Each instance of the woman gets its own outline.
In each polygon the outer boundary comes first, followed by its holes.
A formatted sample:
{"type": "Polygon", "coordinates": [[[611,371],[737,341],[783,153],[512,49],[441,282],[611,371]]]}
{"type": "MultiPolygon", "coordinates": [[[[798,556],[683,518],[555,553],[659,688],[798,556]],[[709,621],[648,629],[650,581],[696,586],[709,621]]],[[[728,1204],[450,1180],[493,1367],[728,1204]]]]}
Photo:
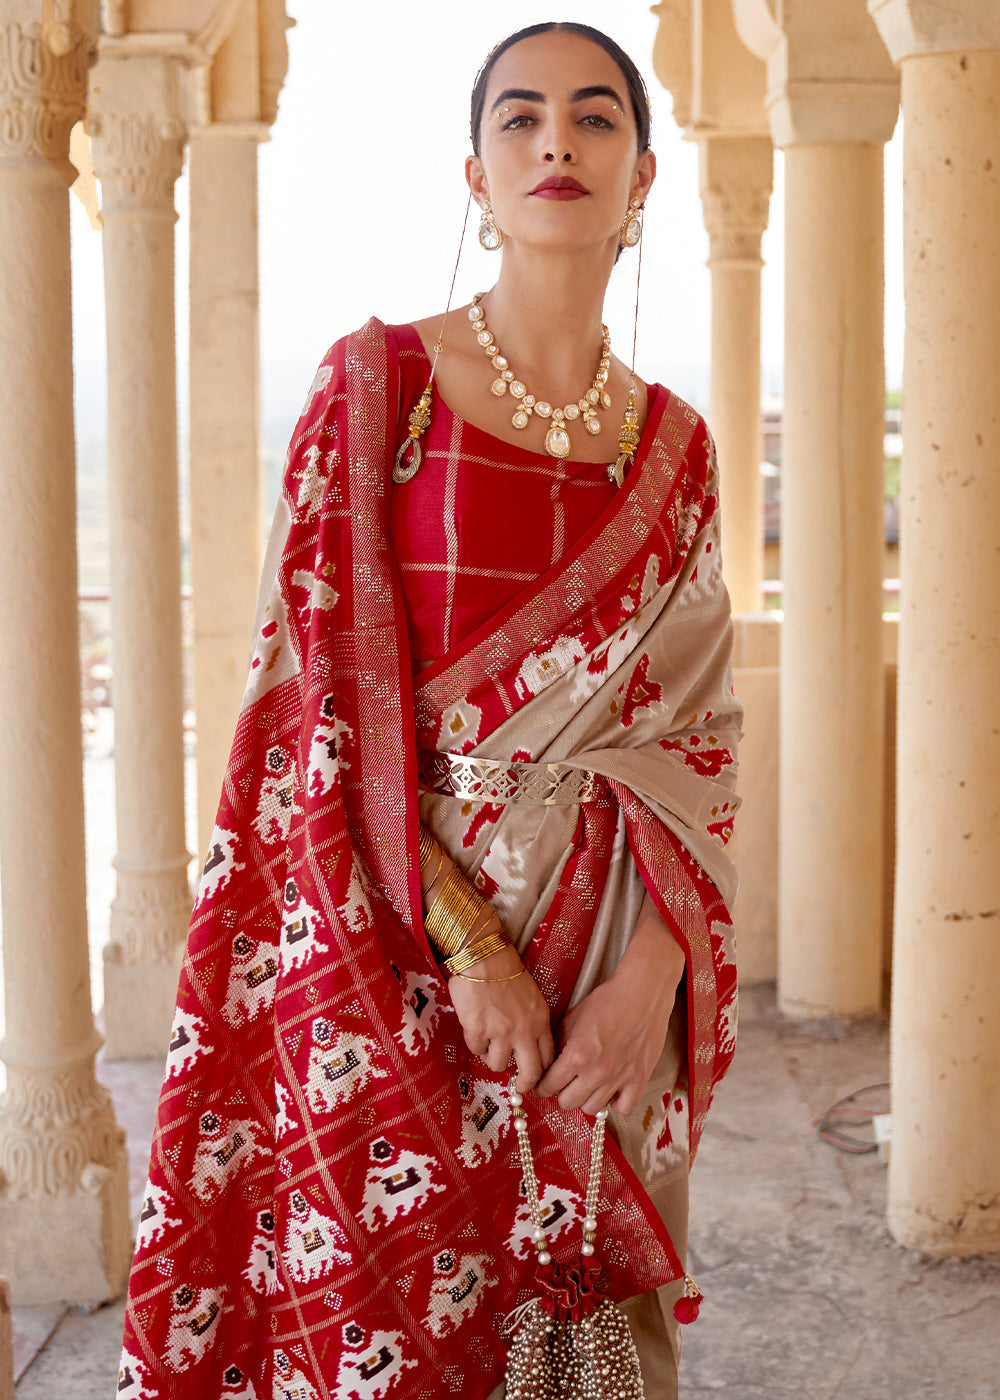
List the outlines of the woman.
{"type": "Polygon", "coordinates": [[[536,25],[496,48],[476,81],[468,178],[487,246],[503,243],[497,284],[471,307],[410,326],[369,325],[334,346],[319,372],[292,443],[262,587],[248,687],[189,938],[131,1284],[120,1395],[168,1397],[502,1397],[507,1315],[539,1290],[532,1272],[592,1254],[603,1286],[631,1319],[649,1400],[675,1395],[689,1156],[733,1047],[735,996],[727,857],[739,708],[729,687],[729,610],[719,570],[716,476],[708,431],[695,413],[660,386],[636,386],[601,331],[602,298],[622,241],[632,244],[655,171],[642,78],[613,42],[581,25],[536,25]],[[601,1189],[587,1192],[591,1124],[612,1107],[601,1189]],[[536,1208],[512,1123],[525,1115],[539,1189],[536,1208]]]}

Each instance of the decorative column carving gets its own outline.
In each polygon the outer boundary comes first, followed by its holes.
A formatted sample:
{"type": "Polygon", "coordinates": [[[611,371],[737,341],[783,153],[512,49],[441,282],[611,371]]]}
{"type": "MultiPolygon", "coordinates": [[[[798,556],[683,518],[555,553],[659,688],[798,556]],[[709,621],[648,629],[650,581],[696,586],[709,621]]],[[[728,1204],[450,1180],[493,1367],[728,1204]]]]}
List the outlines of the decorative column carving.
{"type": "Polygon", "coordinates": [[[174,298],[174,185],[182,169],[186,121],[188,50],[166,41],[157,52],[149,35],[139,48],[132,48],[130,39],[104,39],[93,79],[92,130],[95,169],[103,187],[104,251],[108,360],[108,453],[117,837],[117,884],[105,957],[105,1017],[108,1056],[164,1055],[175,1001],[179,962],[191,908],[184,829],[181,631],[174,298]]]}
{"type": "Polygon", "coordinates": [[[101,1301],[121,1290],[131,1250],[124,1136],[115,1121],[109,1094],[94,1078],[94,1055],[100,1045],[89,996],[76,588],[75,487],[68,182],[74,174],[68,158],[70,129],[84,112],[90,51],[88,6],[54,5],[45,26],[32,18],[36,5],[0,2],[0,485],[0,517],[6,524],[0,555],[0,647],[6,663],[0,668],[0,881],[2,885],[7,1087],[0,1101],[0,1272],[9,1277],[16,1302],[101,1301]]]}
{"type": "Polygon", "coordinates": [[[784,1013],[799,1017],[868,1015],[880,1009],[883,899],[883,676],[881,625],[883,430],[884,419],[882,145],[892,133],[898,106],[898,80],[862,0],[839,0],[836,5],[785,4],[777,21],[769,0],[733,0],[737,26],[745,42],[767,61],[767,104],[774,144],[785,149],[786,226],[784,439],[782,477],[782,566],[785,596],[782,632],[779,928],[779,1001],[784,1013]]]}
{"type": "Polygon", "coordinates": [[[710,242],[710,266],[735,263],[757,268],[761,266],[760,241],[768,223],[770,194],[773,186],[772,144],[768,137],[720,137],[701,141],[700,189],[705,223],[710,242]]]}
{"type": "Polygon", "coordinates": [[[1000,1033],[996,1011],[1000,987],[1000,814],[1000,728],[996,693],[1000,670],[1000,614],[997,607],[1000,429],[1000,322],[994,310],[1000,297],[1000,10],[993,0],[958,0],[946,6],[911,0],[885,0],[868,6],[902,74],[904,145],[905,402],[898,700],[897,866],[892,1019],[893,1148],[889,1179],[888,1227],[899,1242],[941,1257],[1000,1252],[1000,1033]]]}

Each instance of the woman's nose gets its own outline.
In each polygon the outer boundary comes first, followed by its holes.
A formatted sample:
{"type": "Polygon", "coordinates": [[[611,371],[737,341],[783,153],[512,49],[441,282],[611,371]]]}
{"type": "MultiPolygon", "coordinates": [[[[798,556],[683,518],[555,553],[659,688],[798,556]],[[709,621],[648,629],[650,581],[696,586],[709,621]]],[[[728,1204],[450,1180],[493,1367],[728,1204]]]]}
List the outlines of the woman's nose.
{"type": "Polygon", "coordinates": [[[575,158],[574,130],[571,122],[567,122],[561,114],[552,113],[548,122],[543,148],[544,158],[547,163],[572,163],[575,158]]]}

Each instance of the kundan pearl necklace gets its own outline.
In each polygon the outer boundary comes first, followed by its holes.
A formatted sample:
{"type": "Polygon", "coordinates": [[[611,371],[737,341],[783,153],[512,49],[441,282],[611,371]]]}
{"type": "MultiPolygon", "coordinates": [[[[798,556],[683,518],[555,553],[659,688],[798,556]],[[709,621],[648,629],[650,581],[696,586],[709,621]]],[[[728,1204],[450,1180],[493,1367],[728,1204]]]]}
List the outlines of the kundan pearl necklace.
{"type": "Polygon", "coordinates": [[[602,431],[597,409],[610,409],[611,399],[606,387],[610,368],[610,335],[606,325],[602,326],[603,336],[601,357],[594,378],[584,397],[561,408],[528,392],[526,385],[518,379],[487,325],[480,294],[476,295],[468,314],[478,341],[498,374],[489,387],[497,398],[509,393],[518,401],[511,422],[516,429],[525,429],[533,415],[545,420],[552,420],[545,437],[545,451],[560,460],[569,457],[571,451],[568,424],[582,418],[586,429],[593,436],[602,431]]]}

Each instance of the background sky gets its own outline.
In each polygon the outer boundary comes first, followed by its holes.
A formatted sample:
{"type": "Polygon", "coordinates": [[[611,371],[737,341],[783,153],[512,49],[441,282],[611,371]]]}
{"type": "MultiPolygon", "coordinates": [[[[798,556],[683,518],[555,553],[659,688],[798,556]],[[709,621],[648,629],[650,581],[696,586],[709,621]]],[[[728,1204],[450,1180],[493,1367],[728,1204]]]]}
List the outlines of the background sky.
{"type": "MultiPolygon", "coordinates": [[[[493,45],[513,29],[540,20],[572,17],[610,32],[642,68],[650,90],[658,177],[647,206],[637,364],[642,377],[661,380],[705,411],[708,407],[710,281],[705,261],[709,252],[698,193],[697,148],[683,139],[671,116],[672,101],[652,72],[651,55],[657,23],[645,0],[551,4],[543,0],[510,0],[502,7],[459,0],[417,6],[410,0],[383,0],[378,4],[341,4],[331,0],[288,0],[298,25],[289,32],[290,67],[271,141],[260,148],[261,342],[265,423],[273,436],[293,423],[315,366],[331,342],[372,315],[400,323],[443,309],[467,200],[462,166],[470,148],[467,101],[477,69],[493,45]]],[[[83,425],[99,423],[104,413],[103,286],[99,236],[74,207],[73,228],[78,408],[83,425]]],[[[886,155],[886,344],[888,384],[899,385],[902,359],[901,140],[898,132],[886,155]]],[[[763,310],[764,394],[780,395],[782,354],[782,155],[777,152],[770,227],[764,237],[763,310]]],[[[625,255],[612,278],[606,310],[614,349],[627,359],[633,313],[635,258],[625,255]]],[[[186,385],[187,181],[177,186],[179,391],[183,426],[186,385]]],[[[458,303],[492,283],[498,258],[479,249],[472,215],[456,289],[458,303]]]]}

